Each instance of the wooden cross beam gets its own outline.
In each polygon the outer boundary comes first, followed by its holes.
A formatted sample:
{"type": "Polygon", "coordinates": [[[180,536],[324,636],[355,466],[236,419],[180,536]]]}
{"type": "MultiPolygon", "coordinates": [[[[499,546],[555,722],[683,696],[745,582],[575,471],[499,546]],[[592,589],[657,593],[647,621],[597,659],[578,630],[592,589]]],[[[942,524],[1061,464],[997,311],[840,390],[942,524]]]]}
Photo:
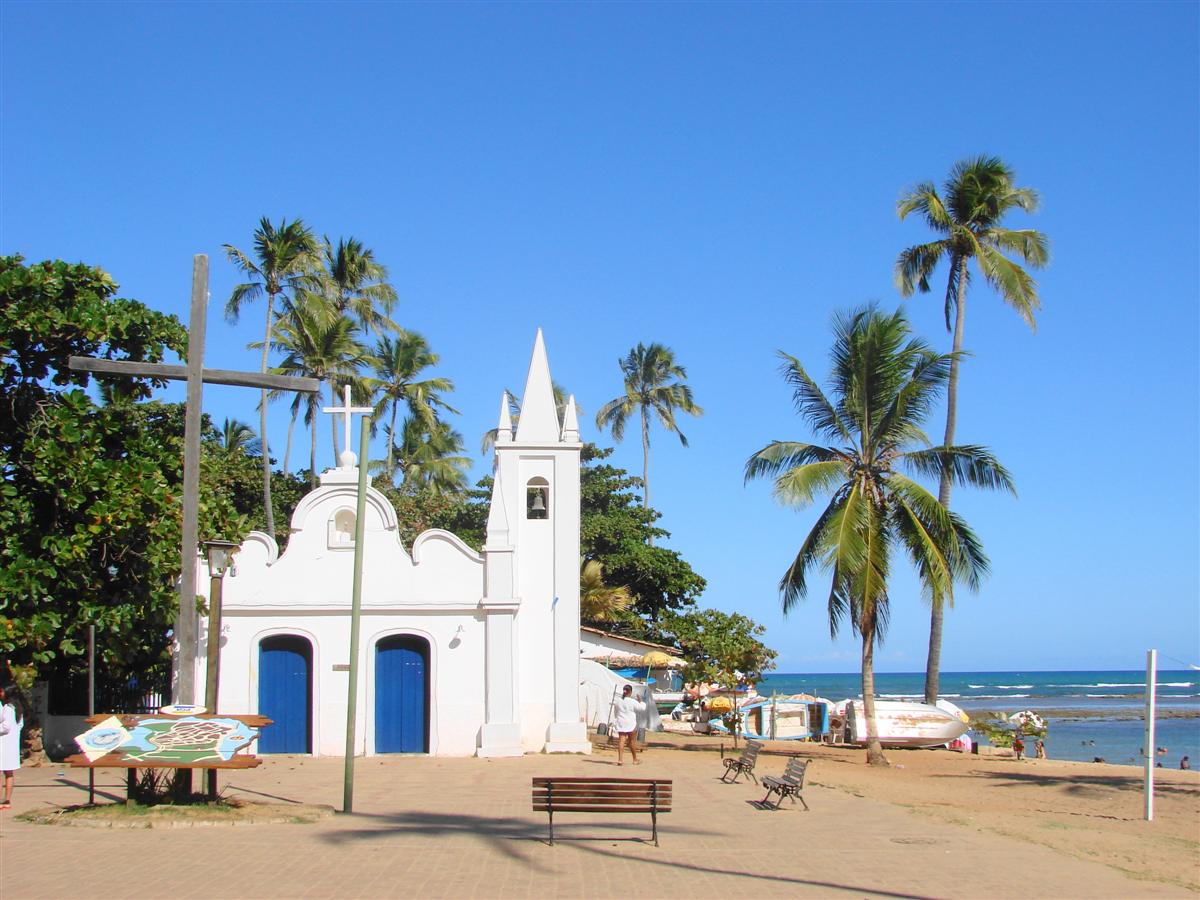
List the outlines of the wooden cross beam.
{"type": "MultiPolygon", "coordinates": [[[[183,476],[183,531],[181,545],[180,632],[175,636],[184,652],[173,700],[177,703],[195,704],[194,654],[196,618],[188,614],[195,606],[195,561],[198,545],[198,506],[202,386],[205,382],[258,388],[263,390],[276,389],[315,393],[321,391],[321,381],[317,379],[225,370],[207,370],[203,368],[208,290],[208,256],[198,253],[194,258],[190,315],[187,366],[179,366],[127,361],[117,361],[74,356],[69,359],[69,369],[97,374],[187,381],[183,476]]],[[[261,435],[263,453],[269,452],[266,436],[261,435]]]]}

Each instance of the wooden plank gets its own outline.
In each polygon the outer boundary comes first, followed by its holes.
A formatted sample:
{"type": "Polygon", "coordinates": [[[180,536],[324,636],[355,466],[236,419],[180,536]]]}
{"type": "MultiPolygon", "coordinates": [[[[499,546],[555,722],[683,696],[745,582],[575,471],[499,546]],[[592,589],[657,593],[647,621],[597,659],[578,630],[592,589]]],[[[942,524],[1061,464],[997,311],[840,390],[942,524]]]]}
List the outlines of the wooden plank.
{"type": "Polygon", "coordinates": [[[559,813],[576,812],[588,812],[622,814],[637,814],[668,813],[672,810],[659,807],[623,807],[593,806],[574,808],[563,808],[556,805],[552,807],[535,807],[530,811],[537,812],[559,813]]]}
{"type": "Polygon", "coordinates": [[[114,713],[101,713],[85,718],[88,725],[96,725],[112,717],[118,718],[125,727],[135,726],[140,722],[147,719],[156,720],[176,720],[186,718],[211,719],[232,719],[253,727],[260,728],[272,724],[274,720],[264,716],[255,715],[214,714],[208,713],[174,716],[163,714],[136,714],[114,713]]]}
{"type": "Polygon", "coordinates": [[[532,780],[533,784],[595,784],[599,785],[610,784],[616,785],[625,784],[646,784],[669,785],[673,783],[670,779],[607,778],[557,777],[534,777],[532,780]]]}
{"type": "MultiPolygon", "coordinates": [[[[162,380],[187,380],[187,366],[72,356],[69,360],[69,368],[74,371],[84,371],[96,374],[144,377],[162,380]]],[[[229,370],[204,368],[202,380],[205,383],[317,393],[321,390],[322,381],[314,378],[244,372],[229,370]]]]}
{"type": "Polygon", "coordinates": [[[201,762],[189,763],[133,761],[127,759],[123,754],[110,753],[91,762],[82,754],[75,754],[64,760],[73,767],[96,768],[108,768],[209,769],[217,768],[238,769],[253,768],[261,765],[263,760],[257,757],[235,755],[229,760],[206,760],[201,762]]]}

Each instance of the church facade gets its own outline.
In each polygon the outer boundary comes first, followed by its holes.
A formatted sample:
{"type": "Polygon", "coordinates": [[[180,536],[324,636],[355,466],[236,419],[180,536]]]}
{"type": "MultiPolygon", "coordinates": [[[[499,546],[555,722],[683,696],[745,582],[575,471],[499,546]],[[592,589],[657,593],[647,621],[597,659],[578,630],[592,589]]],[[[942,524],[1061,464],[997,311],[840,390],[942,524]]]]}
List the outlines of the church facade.
{"type": "MultiPolygon", "coordinates": [[[[573,397],[559,420],[544,342],[538,331],[516,428],[502,398],[485,545],[478,554],[449,531],[425,531],[407,548],[399,538],[395,511],[381,493],[369,488],[365,512],[355,751],[357,755],[412,752],[448,756],[511,756],[531,752],[588,752],[590,748],[579,705],[579,601],[580,439],[573,397]]],[[[351,600],[358,468],[353,453],[344,453],[341,465],[322,474],[320,485],[300,502],[292,515],[291,536],[282,553],[270,536],[254,531],[243,543],[223,581],[219,713],[267,715],[276,722],[264,730],[257,752],[343,756],[346,738],[351,600]]],[[[207,634],[201,622],[195,648],[177,647],[177,666],[194,666],[196,684],[204,684],[207,634]]],[[[201,569],[198,586],[208,585],[207,570],[201,569]]]]}

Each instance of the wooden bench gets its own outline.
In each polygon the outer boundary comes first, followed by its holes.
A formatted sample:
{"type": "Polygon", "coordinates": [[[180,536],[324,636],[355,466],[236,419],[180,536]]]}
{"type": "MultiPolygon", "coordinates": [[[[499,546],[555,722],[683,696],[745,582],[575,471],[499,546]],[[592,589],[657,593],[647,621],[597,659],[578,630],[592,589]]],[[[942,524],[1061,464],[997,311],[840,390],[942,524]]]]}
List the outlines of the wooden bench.
{"type": "Polygon", "coordinates": [[[534,812],[548,812],[550,844],[554,843],[553,818],[555,813],[573,812],[620,813],[649,813],[652,820],[652,834],[654,845],[658,847],[657,814],[671,812],[672,780],[650,779],[565,777],[534,777],[532,781],[532,800],[534,812]]]}
{"type": "Polygon", "coordinates": [[[743,774],[748,775],[757,785],[758,781],[754,773],[757,757],[763,746],[760,742],[749,740],[743,753],[737,758],[729,758],[723,760],[726,770],[721,779],[725,783],[735,783],[738,777],[743,774]]]}
{"type": "Polygon", "coordinates": [[[793,756],[789,761],[782,775],[778,777],[764,776],[761,783],[769,789],[760,804],[764,808],[768,808],[778,810],[783,799],[788,796],[794,804],[796,799],[800,800],[806,811],[809,809],[802,795],[806,771],[809,761],[793,756]],[[767,802],[772,793],[778,793],[778,799],[773,807],[767,802]]]}

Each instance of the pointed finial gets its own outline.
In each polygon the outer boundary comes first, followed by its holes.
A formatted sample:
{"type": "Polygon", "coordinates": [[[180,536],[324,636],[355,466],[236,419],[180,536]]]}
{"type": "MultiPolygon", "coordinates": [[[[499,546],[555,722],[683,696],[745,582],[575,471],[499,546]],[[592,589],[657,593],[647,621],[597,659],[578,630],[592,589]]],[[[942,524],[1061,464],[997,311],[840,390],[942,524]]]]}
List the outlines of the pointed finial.
{"type": "Polygon", "coordinates": [[[564,417],[561,440],[565,443],[576,443],[580,439],[576,406],[574,396],[570,394],[564,413],[564,417]]]}
{"type": "Polygon", "coordinates": [[[504,506],[503,490],[500,470],[497,469],[494,479],[488,517],[485,532],[485,548],[507,547],[509,543],[509,525],[504,506]]]}
{"type": "Polygon", "coordinates": [[[561,428],[554,399],[553,386],[542,331],[538,328],[521,407],[521,413],[516,432],[516,441],[536,443],[552,443],[560,441],[561,428]]]}
{"type": "Polygon", "coordinates": [[[509,406],[509,394],[505,390],[502,394],[500,411],[497,429],[496,443],[507,443],[512,441],[513,437],[512,423],[509,406]]]}

